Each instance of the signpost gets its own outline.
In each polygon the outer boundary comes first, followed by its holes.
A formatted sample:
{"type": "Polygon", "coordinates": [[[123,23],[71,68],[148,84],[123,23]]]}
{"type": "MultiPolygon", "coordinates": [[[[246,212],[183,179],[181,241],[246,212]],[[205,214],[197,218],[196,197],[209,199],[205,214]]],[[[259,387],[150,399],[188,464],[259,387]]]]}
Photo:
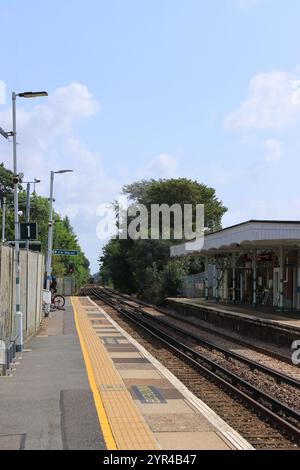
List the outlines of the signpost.
{"type": "Polygon", "coordinates": [[[26,223],[20,223],[20,240],[36,240],[37,238],[37,223],[30,223],[24,222],[26,223]]]}
{"type": "Polygon", "coordinates": [[[53,255],[57,255],[70,256],[77,256],[79,251],[73,250],[56,249],[52,251],[53,255]]]}

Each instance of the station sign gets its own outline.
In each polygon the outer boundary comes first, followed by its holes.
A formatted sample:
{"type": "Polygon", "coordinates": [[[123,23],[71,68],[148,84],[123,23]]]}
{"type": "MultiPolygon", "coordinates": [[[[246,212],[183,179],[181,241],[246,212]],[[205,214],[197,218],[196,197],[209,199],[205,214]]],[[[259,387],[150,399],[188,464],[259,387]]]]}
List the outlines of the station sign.
{"type": "Polygon", "coordinates": [[[70,256],[77,256],[79,251],[73,250],[56,249],[52,251],[53,255],[57,255],[70,256]]]}
{"type": "Polygon", "coordinates": [[[37,223],[31,223],[24,222],[20,223],[20,240],[36,240],[37,238],[37,223]]]}

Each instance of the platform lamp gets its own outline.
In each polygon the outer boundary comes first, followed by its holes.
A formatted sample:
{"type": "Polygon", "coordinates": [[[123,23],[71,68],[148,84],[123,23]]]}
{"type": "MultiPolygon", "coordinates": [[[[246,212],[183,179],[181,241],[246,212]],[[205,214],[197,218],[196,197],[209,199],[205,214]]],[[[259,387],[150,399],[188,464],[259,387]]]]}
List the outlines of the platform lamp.
{"type": "Polygon", "coordinates": [[[47,97],[48,93],[45,91],[38,91],[34,92],[30,91],[31,92],[12,93],[12,117],[13,129],[12,133],[13,141],[13,169],[14,177],[13,175],[14,189],[14,216],[15,238],[15,276],[16,302],[15,313],[16,335],[16,351],[23,351],[23,315],[20,308],[21,295],[20,288],[20,249],[19,240],[20,236],[19,231],[19,220],[18,197],[18,186],[20,182],[20,178],[18,173],[17,160],[17,146],[16,111],[16,102],[17,98],[23,98],[27,99],[43,97],[47,97]]]}
{"type": "MultiPolygon", "coordinates": [[[[30,201],[31,185],[32,183],[34,186],[34,192],[35,194],[35,190],[36,184],[40,183],[42,181],[40,179],[34,178],[34,181],[28,181],[26,182],[24,181],[21,183],[26,184],[26,206],[25,219],[26,223],[29,223],[30,221],[30,209],[31,209],[30,205],[30,201]]],[[[26,249],[29,250],[29,240],[26,240],[26,249]]]]}
{"type": "MultiPolygon", "coordinates": [[[[46,262],[46,290],[50,293],[50,288],[52,268],[52,260],[53,238],[53,206],[54,178],[56,174],[72,173],[74,170],[60,170],[58,171],[51,171],[50,176],[50,189],[49,208],[49,212],[48,235],[48,240],[46,262]]],[[[46,303],[45,312],[45,317],[49,317],[51,301],[46,303]]]]}

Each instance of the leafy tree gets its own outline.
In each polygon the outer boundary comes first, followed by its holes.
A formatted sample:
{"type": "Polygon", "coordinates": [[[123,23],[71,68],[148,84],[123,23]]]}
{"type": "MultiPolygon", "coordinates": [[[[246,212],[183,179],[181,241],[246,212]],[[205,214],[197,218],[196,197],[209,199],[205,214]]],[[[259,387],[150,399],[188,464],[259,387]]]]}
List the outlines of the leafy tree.
{"type": "MultiPolygon", "coordinates": [[[[69,276],[68,268],[70,264],[74,265],[75,270],[73,275],[76,279],[77,285],[81,285],[87,282],[89,275],[89,262],[85,256],[81,249],[76,235],[68,217],[62,218],[54,211],[53,215],[54,223],[53,244],[54,248],[61,249],[77,250],[80,253],[75,257],[63,257],[53,256],[52,261],[53,274],[58,277],[69,276]]],[[[41,242],[42,250],[45,254],[47,248],[49,213],[49,200],[34,193],[30,196],[30,220],[37,222],[38,228],[38,238],[41,242]]],[[[14,224],[13,201],[13,175],[11,171],[6,169],[2,163],[0,166],[0,195],[2,189],[7,199],[7,203],[5,232],[7,240],[14,240],[14,224]]],[[[19,207],[23,214],[20,218],[20,222],[25,222],[26,198],[26,193],[20,184],[19,191],[19,207]]],[[[2,209],[0,215],[2,217],[2,209]]]]}
{"type": "Polygon", "coordinates": [[[0,166],[0,189],[4,196],[8,197],[8,198],[12,199],[12,195],[14,186],[13,179],[13,172],[5,168],[3,163],[1,163],[0,166]]]}
{"type": "Polygon", "coordinates": [[[215,230],[220,229],[223,215],[227,212],[227,208],[223,206],[223,203],[217,198],[215,189],[209,187],[196,181],[189,180],[184,178],[179,179],[155,180],[145,181],[145,180],[124,186],[123,193],[128,196],[131,201],[146,205],[150,214],[151,204],[166,204],[170,206],[174,204],[180,204],[183,209],[184,204],[192,204],[195,216],[196,204],[205,204],[205,226],[212,225],[215,230]]]}
{"type": "MultiPolygon", "coordinates": [[[[100,260],[100,277],[105,283],[109,283],[119,290],[130,293],[135,293],[147,300],[158,303],[164,296],[177,294],[180,289],[180,281],[183,276],[203,271],[203,264],[201,260],[189,257],[182,259],[170,259],[170,247],[174,242],[173,233],[171,229],[171,240],[149,240],[113,239],[104,247],[102,256],[100,260]]],[[[152,204],[166,204],[170,206],[174,204],[180,204],[183,210],[184,204],[192,204],[195,210],[197,204],[205,204],[205,223],[217,229],[221,228],[221,218],[227,210],[217,197],[215,190],[195,181],[181,178],[180,179],[156,180],[143,180],[124,186],[123,192],[133,204],[144,204],[150,213],[152,204]]],[[[120,222],[117,218],[118,213],[116,213],[117,226],[120,222]]],[[[150,216],[148,230],[150,231],[150,216]]]]}

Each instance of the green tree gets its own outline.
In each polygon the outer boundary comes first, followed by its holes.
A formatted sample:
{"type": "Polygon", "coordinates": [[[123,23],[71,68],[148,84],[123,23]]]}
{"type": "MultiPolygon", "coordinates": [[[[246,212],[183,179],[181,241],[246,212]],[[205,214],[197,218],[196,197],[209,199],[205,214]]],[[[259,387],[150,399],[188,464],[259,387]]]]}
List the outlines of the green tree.
{"type": "MultiPolygon", "coordinates": [[[[186,275],[203,271],[203,264],[201,260],[189,257],[182,259],[170,260],[170,247],[174,242],[173,233],[171,229],[171,240],[165,240],[130,240],[113,239],[105,246],[100,261],[100,277],[107,283],[124,292],[135,293],[147,300],[152,299],[152,302],[158,302],[166,295],[176,295],[180,289],[180,279],[186,275]]],[[[205,223],[217,229],[221,228],[222,217],[227,210],[218,198],[214,189],[192,180],[181,178],[179,179],[157,180],[143,180],[124,186],[123,191],[133,205],[138,203],[146,206],[150,215],[151,204],[166,204],[170,206],[174,204],[180,204],[183,210],[184,204],[192,204],[194,209],[194,217],[196,213],[195,209],[197,204],[205,204],[205,223]]],[[[149,218],[149,232],[150,230],[150,216],[149,218]]],[[[119,221],[116,214],[117,225],[119,221]]]]}
{"type": "MultiPolygon", "coordinates": [[[[76,279],[77,285],[81,285],[87,282],[90,275],[89,268],[89,262],[82,251],[76,235],[68,217],[62,218],[54,211],[53,217],[54,221],[53,246],[58,249],[63,249],[76,250],[80,253],[75,257],[63,257],[53,256],[53,274],[58,277],[69,275],[68,270],[69,265],[73,263],[75,270],[73,275],[76,279]]],[[[42,248],[42,252],[46,253],[48,236],[49,208],[49,203],[48,199],[40,196],[34,192],[30,198],[30,219],[38,224],[38,239],[41,243],[42,248]]],[[[13,175],[11,171],[6,169],[2,163],[0,166],[0,195],[2,188],[2,192],[7,198],[7,203],[5,232],[7,240],[14,240],[14,224],[13,201],[13,175]]],[[[19,189],[19,207],[23,214],[20,218],[20,222],[25,222],[26,202],[26,193],[20,184],[19,189]]],[[[0,214],[2,217],[2,208],[0,214]]]]}

